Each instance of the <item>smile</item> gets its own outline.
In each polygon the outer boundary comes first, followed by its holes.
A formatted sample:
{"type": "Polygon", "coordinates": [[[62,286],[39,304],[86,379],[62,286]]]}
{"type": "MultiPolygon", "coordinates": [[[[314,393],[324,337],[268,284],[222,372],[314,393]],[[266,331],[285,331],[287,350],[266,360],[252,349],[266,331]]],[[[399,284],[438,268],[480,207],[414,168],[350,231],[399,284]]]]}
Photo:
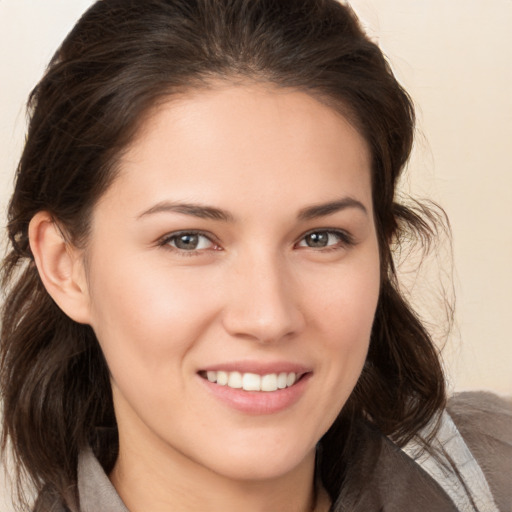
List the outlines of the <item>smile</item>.
{"type": "Polygon", "coordinates": [[[243,362],[239,363],[231,362],[224,366],[202,370],[197,374],[209,394],[230,408],[246,414],[257,415],[266,415],[280,412],[288,409],[298,402],[310,386],[313,371],[309,368],[301,365],[286,363],[278,363],[268,364],[253,362],[243,362]]]}
{"type": "Polygon", "coordinates": [[[260,375],[253,373],[243,373],[236,371],[229,372],[227,371],[206,371],[206,377],[209,382],[222,386],[226,386],[235,389],[242,389],[246,391],[254,391],[271,392],[284,389],[293,386],[301,376],[294,372],[268,373],[270,374],[260,375]]]}

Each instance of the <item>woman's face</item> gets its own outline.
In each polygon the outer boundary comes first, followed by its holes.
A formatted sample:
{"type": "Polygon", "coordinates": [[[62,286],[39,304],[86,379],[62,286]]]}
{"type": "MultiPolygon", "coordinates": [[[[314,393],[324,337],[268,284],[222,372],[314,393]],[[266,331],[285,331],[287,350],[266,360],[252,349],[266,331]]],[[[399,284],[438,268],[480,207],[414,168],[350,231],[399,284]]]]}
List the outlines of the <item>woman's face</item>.
{"type": "Polygon", "coordinates": [[[120,161],[120,174],[95,207],[87,256],[89,319],[104,352],[111,374],[122,457],[123,447],[180,465],[239,479],[275,478],[312,463],[316,443],[331,425],[357,382],[366,356],[379,290],[379,258],[372,206],[369,151],[363,139],[342,116],[304,93],[255,85],[225,85],[172,100],[156,109],[120,161]]]}

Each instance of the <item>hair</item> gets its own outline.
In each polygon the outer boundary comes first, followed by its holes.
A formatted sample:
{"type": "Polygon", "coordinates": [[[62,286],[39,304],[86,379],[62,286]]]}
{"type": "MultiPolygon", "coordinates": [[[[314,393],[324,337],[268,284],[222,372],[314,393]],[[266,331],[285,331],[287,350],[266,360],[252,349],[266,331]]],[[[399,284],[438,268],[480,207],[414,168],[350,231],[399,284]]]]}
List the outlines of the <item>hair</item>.
{"type": "Polygon", "coordinates": [[[380,49],[364,33],[350,7],[333,0],[104,0],[96,2],[82,17],[53,57],[45,74],[28,99],[30,119],[25,148],[17,169],[15,189],[8,210],[9,251],[2,264],[2,282],[6,295],[2,311],[0,380],[3,404],[3,448],[11,447],[20,490],[27,480],[39,495],[54,496],[71,508],[77,504],[77,462],[79,453],[89,444],[108,473],[117,458],[118,444],[108,368],[91,326],[75,323],[56,306],[41,282],[29,247],[28,228],[30,220],[38,211],[47,211],[73,244],[86,247],[91,210],[116,176],[118,161],[152,108],[167,97],[195,89],[200,90],[219,80],[229,83],[252,81],[304,91],[342,113],[365,138],[371,153],[373,200],[380,255],[381,274],[380,293],[367,359],[357,385],[332,427],[321,440],[322,454],[319,470],[323,483],[333,500],[339,493],[358,426],[365,422],[400,444],[406,443],[445,406],[445,383],[437,349],[428,333],[400,291],[393,261],[393,247],[417,238],[424,245],[436,236],[437,217],[427,209],[409,207],[397,201],[396,186],[411,151],[414,129],[414,110],[409,96],[398,83],[380,49]]]}

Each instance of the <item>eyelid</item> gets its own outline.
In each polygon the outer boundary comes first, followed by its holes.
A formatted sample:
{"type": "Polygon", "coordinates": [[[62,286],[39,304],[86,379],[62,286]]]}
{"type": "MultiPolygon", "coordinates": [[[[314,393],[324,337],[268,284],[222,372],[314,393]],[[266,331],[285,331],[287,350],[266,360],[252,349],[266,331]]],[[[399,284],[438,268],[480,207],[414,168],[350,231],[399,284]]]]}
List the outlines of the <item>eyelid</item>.
{"type": "Polygon", "coordinates": [[[317,229],[312,229],[301,235],[295,246],[308,248],[319,251],[332,249],[336,249],[342,247],[347,247],[352,246],[356,244],[354,237],[350,233],[345,230],[337,228],[315,228],[317,229]],[[339,238],[340,242],[337,244],[317,248],[304,245],[299,245],[306,237],[315,233],[325,233],[329,234],[334,235],[339,238]]]}
{"type": "MultiPolygon", "coordinates": [[[[174,251],[182,255],[196,255],[209,250],[222,250],[217,239],[213,234],[200,230],[190,229],[188,230],[184,229],[168,233],[156,241],[158,246],[174,251]],[[209,240],[212,246],[207,248],[186,250],[171,245],[170,241],[184,235],[202,236],[209,240]]],[[[345,230],[337,228],[317,228],[309,230],[303,234],[294,245],[296,247],[301,247],[312,249],[318,251],[325,251],[348,247],[357,244],[353,236],[345,230]],[[315,233],[326,233],[338,237],[339,243],[317,248],[304,245],[299,245],[306,237],[315,233]]]]}
{"type": "Polygon", "coordinates": [[[156,241],[158,246],[171,250],[183,255],[194,255],[210,250],[220,250],[219,244],[215,236],[210,233],[205,232],[201,230],[190,229],[188,230],[184,229],[168,233],[156,241]],[[170,241],[184,235],[200,236],[209,240],[213,247],[209,248],[185,250],[171,245],[170,241]]]}

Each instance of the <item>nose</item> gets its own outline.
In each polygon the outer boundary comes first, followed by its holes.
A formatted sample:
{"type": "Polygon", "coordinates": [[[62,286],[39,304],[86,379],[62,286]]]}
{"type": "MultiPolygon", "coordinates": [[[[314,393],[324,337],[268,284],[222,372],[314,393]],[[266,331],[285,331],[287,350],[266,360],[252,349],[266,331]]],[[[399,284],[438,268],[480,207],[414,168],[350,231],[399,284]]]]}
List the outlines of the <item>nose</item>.
{"type": "Polygon", "coordinates": [[[276,257],[253,254],[242,262],[236,269],[231,271],[227,288],[228,297],[223,314],[223,321],[224,327],[232,336],[241,337],[264,343],[276,342],[296,335],[304,329],[305,320],[299,304],[300,295],[295,284],[289,268],[276,257]]]}

